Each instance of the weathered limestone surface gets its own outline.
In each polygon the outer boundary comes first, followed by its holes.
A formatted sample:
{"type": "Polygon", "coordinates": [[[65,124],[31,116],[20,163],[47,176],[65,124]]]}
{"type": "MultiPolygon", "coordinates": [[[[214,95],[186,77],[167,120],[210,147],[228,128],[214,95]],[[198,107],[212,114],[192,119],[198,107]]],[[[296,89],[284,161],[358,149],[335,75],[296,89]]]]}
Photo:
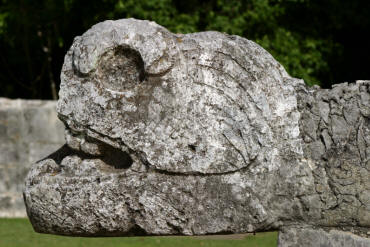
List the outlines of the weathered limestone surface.
{"type": "Polygon", "coordinates": [[[346,232],[335,230],[325,231],[321,229],[299,228],[284,228],[279,231],[278,245],[284,247],[295,247],[299,246],[310,247],[316,247],[320,246],[329,247],[366,247],[370,246],[370,239],[357,236],[350,232],[346,232]]]}
{"type": "Polygon", "coordinates": [[[366,238],[370,224],[370,178],[370,81],[360,81],[355,84],[341,84],[330,90],[306,87],[303,81],[290,77],[283,68],[269,53],[253,42],[243,38],[215,32],[187,34],[173,34],[153,22],[125,19],[99,23],[76,39],[66,55],[61,75],[62,81],[57,109],[60,119],[65,123],[67,144],[58,151],[33,166],[27,178],[24,194],[28,214],[36,231],[57,234],[91,236],[121,236],[133,234],[183,234],[188,235],[250,232],[280,229],[286,227],[310,226],[349,230],[366,238]]]}
{"type": "Polygon", "coordinates": [[[31,100],[12,100],[4,98],[0,98],[0,217],[25,217],[26,215],[22,194],[24,187],[24,180],[32,164],[59,148],[65,142],[64,137],[64,127],[57,117],[56,110],[56,102],[51,101],[31,100]]]}

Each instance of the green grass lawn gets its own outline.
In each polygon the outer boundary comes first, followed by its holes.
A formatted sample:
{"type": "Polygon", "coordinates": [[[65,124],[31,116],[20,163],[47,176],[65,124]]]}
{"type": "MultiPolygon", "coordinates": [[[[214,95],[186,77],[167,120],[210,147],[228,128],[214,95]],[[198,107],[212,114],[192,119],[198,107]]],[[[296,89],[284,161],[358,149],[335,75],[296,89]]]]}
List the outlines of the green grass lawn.
{"type": "Polygon", "coordinates": [[[242,239],[232,239],[233,235],[227,236],[183,237],[132,237],[100,238],[92,238],[70,237],[59,236],[35,233],[28,219],[0,219],[0,247],[25,247],[29,246],[46,247],[93,247],[97,246],[110,247],[155,247],[163,246],[170,247],[190,247],[194,246],[207,247],[255,247],[277,247],[277,232],[271,232],[259,233],[255,235],[249,235],[241,238],[239,234],[234,237],[242,239]]]}

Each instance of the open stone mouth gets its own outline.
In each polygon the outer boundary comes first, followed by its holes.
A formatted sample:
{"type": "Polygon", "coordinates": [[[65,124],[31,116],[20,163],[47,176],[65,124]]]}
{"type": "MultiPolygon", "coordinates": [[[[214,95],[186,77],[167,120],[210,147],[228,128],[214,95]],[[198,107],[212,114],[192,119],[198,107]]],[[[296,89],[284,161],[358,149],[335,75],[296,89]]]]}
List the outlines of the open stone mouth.
{"type": "MultiPolygon", "coordinates": [[[[74,153],[82,159],[98,159],[102,161],[106,165],[116,169],[121,170],[129,169],[134,164],[143,163],[144,160],[139,160],[137,154],[132,150],[131,150],[121,143],[119,145],[120,148],[112,146],[97,139],[90,137],[83,133],[73,133],[69,130],[66,131],[67,141],[67,145],[70,150],[71,154],[67,154],[70,155],[74,153]]],[[[115,140],[110,143],[117,143],[115,140]]]]}
{"type": "MultiPolygon", "coordinates": [[[[67,143],[59,149],[42,160],[52,159],[60,168],[49,172],[54,176],[61,172],[61,175],[73,176],[74,172],[79,177],[83,176],[98,175],[100,171],[102,174],[134,172],[139,173],[162,173],[162,174],[186,176],[186,175],[197,176],[210,176],[230,174],[242,171],[244,168],[234,171],[219,173],[180,172],[176,172],[158,169],[150,164],[146,158],[143,152],[133,150],[127,147],[122,141],[110,139],[109,143],[114,144],[111,145],[92,137],[88,136],[83,132],[79,133],[71,130],[66,127],[66,137],[67,143]],[[87,162],[88,165],[83,167],[83,171],[80,171],[81,165],[86,161],[91,161],[94,160],[94,162],[87,162]],[[98,171],[98,173],[91,174],[92,171],[98,171]],[[119,146],[119,148],[113,146],[119,146]]],[[[194,151],[197,147],[194,145],[189,145],[189,149],[194,151]]],[[[103,138],[107,141],[107,136],[103,138]]],[[[96,133],[95,135],[100,135],[96,133]]]]}
{"type": "MultiPolygon", "coordinates": [[[[36,187],[46,181],[53,183],[63,181],[63,185],[54,184],[54,188],[59,194],[62,204],[58,214],[52,213],[57,205],[39,205],[43,215],[53,219],[47,227],[41,218],[28,208],[28,213],[34,225],[38,225],[43,227],[35,227],[35,230],[41,233],[54,233],[63,235],[84,236],[115,236],[119,235],[132,236],[155,235],[188,235],[211,234],[233,234],[234,230],[214,228],[211,232],[191,227],[187,229],[172,222],[174,217],[164,220],[165,228],[156,226],[149,230],[140,222],[146,207],[145,202],[136,201],[146,186],[153,186],[158,183],[162,183],[168,178],[182,179],[184,181],[176,181],[171,185],[179,188],[178,193],[189,193],[190,202],[195,202],[191,198],[193,193],[192,188],[184,188],[190,180],[194,189],[201,182],[204,186],[208,183],[218,187],[218,183],[225,177],[236,173],[232,172],[220,174],[180,173],[164,171],[153,168],[139,153],[128,149],[122,150],[80,133],[73,133],[67,129],[67,143],[58,150],[42,160],[38,161],[40,169],[38,174],[30,174],[27,184],[28,188],[36,187]],[[135,181],[142,181],[131,188],[128,184],[124,184],[127,190],[137,190],[136,199],[129,196],[122,201],[125,209],[130,215],[124,215],[119,211],[109,218],[124,226],[118,227],[114,225],[107,226],[103,224],[105,220],[100,217],[108,215],[99,215],[99,211],[103,209],[105,201],[102,201],[103,205],[94,205],[93,225],[89,225],[88,219],[83,219],[77,224],[73,221],[84,213],[85,203],[90,204],[91,202],[85,202],[76,208],[73,201],[78,200],[82,197],[89,197],[93,194],[105,189],[103,193],[120,196],[119,187],[119,181],[131,179],[135,181]],[[68,189],[74,183],[84,185],[88,184],[93,187],[73,195],[68,189]],[[154,184],[148,185],[145,180],[153,176],[160,176],[153,180],[154,184]],[[71,215],[67,210],[75,210],[76,215],[71,215]],[[130,218],[122,220],[122,215],[130,218]],[[216,175],[220,176],[220,180],[214,177],[216,175]],[[96,231],[102,227],[106,229],[96,231]],[[72,226],[72,230],[66,230],[72,226]],[[87,222],[88,226],[84,226],[87,222]]],[[[167,193],[158,197],[156,202],[151,201],[148,203],[162,203],[161,211],[168,207],[172,210],[178,211],[175,215],[175,219],[179,219],[187,224],[190,219],[182,218],[182,209],[175,209],[172,200],[178,204],[180,198],[173,197],[171,187],[169,191],[160,191],[167,193]],[[163,195],[167,196],[166,200],[163,195]]],[[[217,194],[217,199],[231,196],[226,192],[232,187],[213,192],[217,194]]],[[[202,198],[205,209],[214,204],[213,199],[202,198]]],[[[25,193],[25,201],[29,207],[31,204],[28,197],[25,193]]],[[[271,221],[262,220],[267,224],[274,227],[271,221]]],[[[249,231],[254,231],[251,225],[247,225],[249,231]]],[[[156,214],[151,215],[153,221],[157,218],[156,214]]],[[[255,219],[261,220],[259,216],[253,215],[255,219]]],[[[91,219],[89,212],[85,217],[91,219]]],[[[170,186],[171,182],[166,186],[170,186]]]]}
{"type": "Polygon", "coordinates": [[[58,150],[54,153],[48,156],[46,159],[51,159],[55,161],[59,166],[60,164],[61,169],[68,169],[65,164],[64,159],[69,156],[75,156],[81,161],[77,163],[80,163],[85,160],[99,160],[101,165],[99,168],[101,172],[117,172],[131,168],[134,162],[128,152],[122,151],[105,144],[104,146],[104,151],[99,155],[93,155],[71,149],[68,145],[65,145],[58,150]]]}

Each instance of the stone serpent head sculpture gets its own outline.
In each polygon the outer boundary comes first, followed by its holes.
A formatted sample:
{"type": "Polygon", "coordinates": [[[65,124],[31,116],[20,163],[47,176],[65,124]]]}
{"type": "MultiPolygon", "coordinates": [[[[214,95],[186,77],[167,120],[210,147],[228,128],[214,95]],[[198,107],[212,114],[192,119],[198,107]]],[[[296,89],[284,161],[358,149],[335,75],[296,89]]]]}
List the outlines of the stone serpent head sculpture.
{"type": "Polygon", "coordinates": [[[189,235],[252,232],[304,226],[346,229],[365,235],[370,225],[370,184],[369,180],[370,160],[370,123],[369,82],[359,82],[355,84],[341,84],[330,90],[306,87],[302,81],[289,76],[281,65],[265,50],[253,42],[243,38],[216,32],[207,32],[188,34],[173,34],[153,22],[130,19],[101,22],[76,39],[66,55],[61,75],[62,80],[57,111],[66,128],[66,146],[34,165],[27,178],[24,196],[28,214],[36,231],[55,234],[89,236],[123,236],[133,234],[161,235],[176,234],[189,235]]]}

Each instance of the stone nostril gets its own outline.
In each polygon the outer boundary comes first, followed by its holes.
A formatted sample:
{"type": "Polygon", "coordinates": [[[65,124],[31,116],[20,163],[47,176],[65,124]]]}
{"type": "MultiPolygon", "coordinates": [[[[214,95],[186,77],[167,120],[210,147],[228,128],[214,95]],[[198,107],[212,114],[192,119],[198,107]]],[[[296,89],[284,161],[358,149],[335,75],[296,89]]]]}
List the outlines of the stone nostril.
{"type": "Polygon", "coordinates": [[[119,92],[124,91],[133,87],[144,80],[145,76],[144,63],[141,56],[139,52],[135,50],[128,47],[122,46],[119,46],[107,51],[100,57],[95,75],[97,81],[101,82],[106,88],[119,92]]]}

